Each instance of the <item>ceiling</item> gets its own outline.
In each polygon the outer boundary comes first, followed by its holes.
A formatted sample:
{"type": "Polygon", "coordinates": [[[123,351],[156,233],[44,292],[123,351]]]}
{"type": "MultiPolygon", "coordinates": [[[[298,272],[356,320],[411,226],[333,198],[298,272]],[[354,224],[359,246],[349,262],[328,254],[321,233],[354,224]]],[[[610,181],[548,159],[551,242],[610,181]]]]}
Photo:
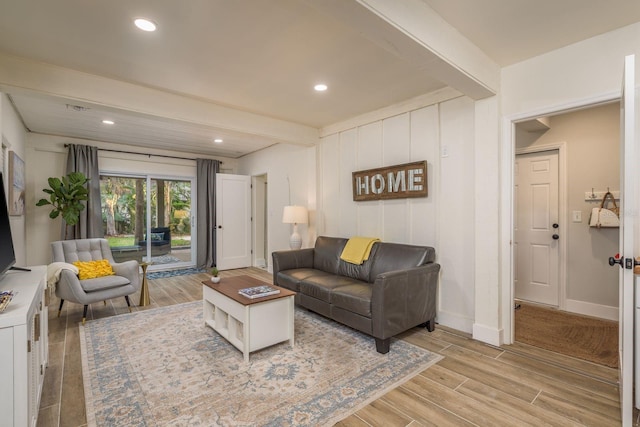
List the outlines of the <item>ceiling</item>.
{"type": "MultiPolygon", "coordinates": [[[[346,119],[446,87],[423,68],[375,42],[365,34],[313,4],[316,0],[189,0],[188,5],[174,0],[119,0],[96,2],[81,0],[0,0],[0,53],[87,73],[224,107],[317,129],[346,119]],[[142,33],[131,24],[134,17],[146,16],[158,23],[158,32],[142,33]],[[316,93],[312,86],[320,81],[330,85],[326,92],[316,93]]],[[[415,0],[424,2],[502,67],[607,31],[640,21],[640,3],[636,0],[535,0],[415,0]]],[[[177,143],[184,152],[237,158],[279,142],[273,139],[232,129],[178,119],[172,115],[149,115],[130,108],[109,107],[99,99],[71,100],[19,88],[5,87],[27,128],[32,132],[127,144],[145,148],[176,149],[177,143]],[[110,118],[116,125],[104,126],[100,120],[110,118]],[[216,136],[225,140],[220,145],[211,142],[216,136]]]]}

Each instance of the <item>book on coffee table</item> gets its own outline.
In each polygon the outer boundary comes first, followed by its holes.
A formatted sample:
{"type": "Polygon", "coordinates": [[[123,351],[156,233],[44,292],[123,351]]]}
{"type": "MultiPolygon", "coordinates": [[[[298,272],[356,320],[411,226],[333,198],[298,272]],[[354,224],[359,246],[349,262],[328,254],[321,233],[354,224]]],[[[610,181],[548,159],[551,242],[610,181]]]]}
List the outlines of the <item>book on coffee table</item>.
{"type": "Polygon", "coordinates": [[[263,285],[265,286],[260,286],[248,288],[240,289],[239,294],[251,299],[263,297],[280,293],[280,290],[268,285],[263,285]]]}

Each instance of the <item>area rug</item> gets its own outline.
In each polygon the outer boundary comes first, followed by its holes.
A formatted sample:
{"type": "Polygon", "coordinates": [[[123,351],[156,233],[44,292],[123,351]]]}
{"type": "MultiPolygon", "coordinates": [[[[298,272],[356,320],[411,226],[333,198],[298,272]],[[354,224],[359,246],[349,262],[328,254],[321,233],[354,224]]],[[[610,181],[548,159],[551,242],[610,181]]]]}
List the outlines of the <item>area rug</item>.
{"type": "Polygon", "coordinates": [[[519,308],[515,310],[515,340],[519,342],[614,368],[618,368],[618,322],[570,313],[558,310],[525,303],[521,303],[519,308]]]}
{"type": "Polygon", "coordinates": [[[87,418],[88,426],[192,426],[313,426],[332,425],[438,361],[440,356],[400,340],[392,340],[390,352],[384,355],[377,353],[371,337],[304,310],[295,309],[295,348],[283,343],[251,354],[249,364],[245,363],[241,353],[203,323],[202,302],[194,302],[90,321],[80,329],[87,418]]]}
{"type": "Polygon", "coordinates": [[[156,279],[172,277],[184,275],[195,274],[205,272],[208,270],[196,268],[184,268],[182,269],[177,269],[162,271],[151,272],[147,273],[147,279],[156,279]]]}

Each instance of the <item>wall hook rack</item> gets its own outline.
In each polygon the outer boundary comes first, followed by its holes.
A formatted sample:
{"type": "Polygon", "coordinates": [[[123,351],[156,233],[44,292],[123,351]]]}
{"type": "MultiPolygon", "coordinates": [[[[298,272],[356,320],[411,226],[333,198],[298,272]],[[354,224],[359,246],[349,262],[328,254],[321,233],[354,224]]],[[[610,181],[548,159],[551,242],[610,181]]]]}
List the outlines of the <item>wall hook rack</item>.
{"type": "Polygon", "coordinates": [[[604,197],[607,192],[610,192],[613,196],[615,200],[619,200],[620,196],[619,191],[611,191],[609,186],[606,191],[596,191],[594,187],[592,187],[591,191],[586,191],[584,194],[584,201],[601,201],[604,197]]]}

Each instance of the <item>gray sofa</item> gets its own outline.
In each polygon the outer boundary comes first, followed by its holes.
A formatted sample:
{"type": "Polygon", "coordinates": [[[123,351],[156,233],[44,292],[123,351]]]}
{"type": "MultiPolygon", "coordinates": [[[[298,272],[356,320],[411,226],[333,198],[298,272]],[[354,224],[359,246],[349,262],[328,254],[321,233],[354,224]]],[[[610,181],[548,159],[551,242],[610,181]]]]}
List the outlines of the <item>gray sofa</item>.
{"type": "Polygon", "coordinates": [[[296,304],[375,337],[377,351],[384,354],[389,351],[391,337],[419,325],[425,325],[430,332],[435,329],[436,305],[436,295],[440,265],[435,262],[435,249],[430,247],[378,242],[373,245],[369,259],[361,265],[352,264],[339,259],[348,239],[322,236],[317,238],[314,248],[273,252],[273,283],[296,292],[296,304]]]}

